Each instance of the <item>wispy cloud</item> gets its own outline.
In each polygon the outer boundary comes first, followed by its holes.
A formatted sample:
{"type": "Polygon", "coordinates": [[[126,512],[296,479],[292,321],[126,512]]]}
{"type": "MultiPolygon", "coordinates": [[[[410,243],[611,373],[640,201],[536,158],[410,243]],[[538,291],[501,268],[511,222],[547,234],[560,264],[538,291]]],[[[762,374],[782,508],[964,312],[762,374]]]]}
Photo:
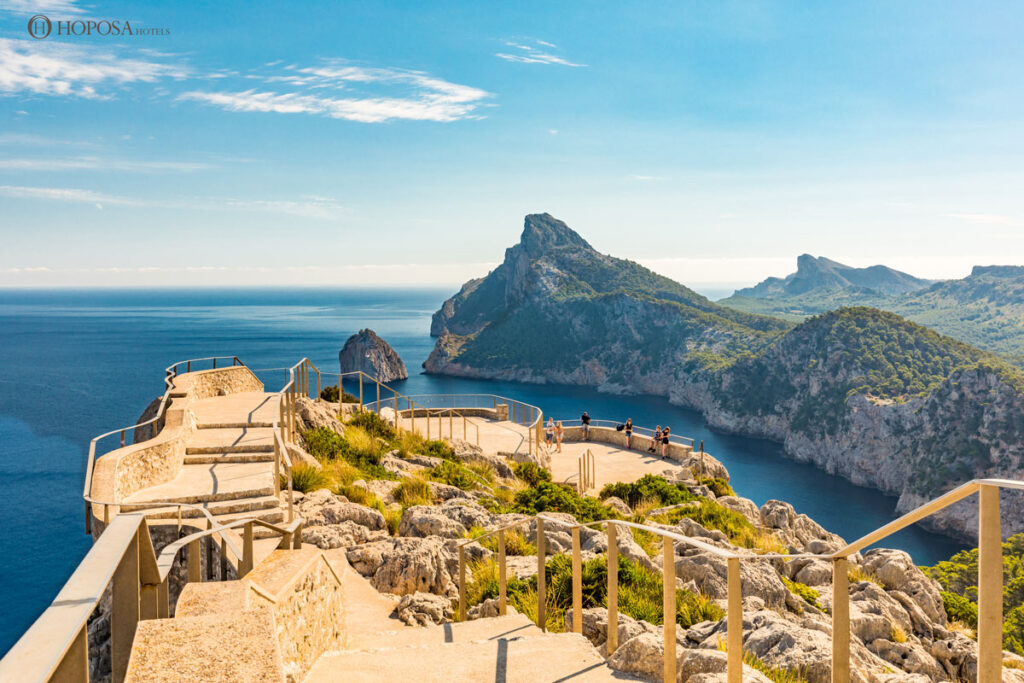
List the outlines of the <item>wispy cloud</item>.
{"type": "Polygon", "coordinates": [[[45,171],[103,170],[149,173],[170,172],[186,173],[214,168],[211,164],[192,162],[151,161],[140,161],[109,159],[104,159],[97,157],[75,157],[62,159],[0,159],[0,170],[45,171]]]}
{"type": "Polygon", "coordinates": [[[0,0],[0,11],[6,11],[21,14],[65,14],[79,14],[84,11],[77,5],[75,0],[0,0]]]}
{"type": "Polygon", "coordinates": [[[84,45],[10,39],[0,39],[0,94],[30,93],[100,99],[110,97],[111,93],[105,89],[135,82],[153,82],[166,78],[180,79],[187,75],[186,69],[174,64],[123,57],[113,51],[97,49],[84,45]]]}
{"type": "Polygon", "coordinates": [[[358,67],[336,62],[326,62],[320,66],[301,68],[290,66],[280,73],[268,75],[250,74],[245,78],[262,81],[262,87],[233,91],[190,91],[178,96],[179,100],[200,101],[234,111],[313,114],[366,123],[378,123],[398,119],[447,122],[470,118],[479,118],[478,109],[491,94],[481,89],[450,82],[422,72],[395,69],[358,67]],[[330,91],[345,91],[348,95],[339,97],[330,91]],[[281,85],[289,87],[289,93],[278,90],[281,85]]]}
{"type": "Polygon", "coordinates": [[[238,198],[206,197],[160,200],[143,199],[110,194],[75,188],[0,185],[0,196],[23,199],[91,204],[101,209],[107,206],[154,207],[182,210],[228,210],[289,215],[320,220],[339,220],[347,214],[347,209],[332,198],[313,196],[305,196],[294,199],[269,200],[265,199],[254,200],[238,198]]]}
{"type": "Polygon", "coordinates": [[[505,45],[512,48],[512,52],[498,52],[495,56],[510,62],[557,65],[572,67],[586,67],[586,64],[572,62],[562,57],[558,56],[543,48],[557,48],[554,44],[539,40],[533,40],[534,45],[511,41],[504,41],[505,45]]]}
{"type": "Polygon", "coordinates": [[[995,214],[954,213],[945,215],[948,217],[976,224],[1016,227],[1021,224],[1019,221],[1008,216],[995,214]]]}
{"type": "Polygon", "coordinates": [[[635,174],[630,176],[631,179],[638,181],[659,181],[664,179],[660,176],[646,175],[641,175],[635,174]]]}

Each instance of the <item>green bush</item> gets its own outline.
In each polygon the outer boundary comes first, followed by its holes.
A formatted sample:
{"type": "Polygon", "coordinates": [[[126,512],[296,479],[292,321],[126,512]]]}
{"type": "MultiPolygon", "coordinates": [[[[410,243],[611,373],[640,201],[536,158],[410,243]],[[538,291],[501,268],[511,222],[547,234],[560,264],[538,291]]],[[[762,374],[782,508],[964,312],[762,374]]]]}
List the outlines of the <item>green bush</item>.
{"type": "Polygon", "coordinates": [[[434,457],[439,457],[445,460],[456,460],[454,450],[448,442],[441,440],[424,441],[425,454],[434,457]]]}
{"type": "Polygon", "coordinates": [[[735,496],[735,492],[728,482],[726,480],[719,478],[714,478],[712,479],[705,479],[702,483],[708,487],[716,497],[727,496],[735,496]]]}
{"type": "MultiPolygon", "coordinates": [[[[330,385],[323,388],[320,393],[320,398],[331,403],[338,403],[338,386],[330,385]]],[[[347,392],[343,392],[342,397],[344,403],[359,403],[359,398],[347,392]]]]}
{"type": "Polygon", "coordinates": [[[325,427],[304,431],[301,436],[305,444],[307,452],[321,462],[327,462],[342,459],[357,467],[367,479],[395,479],[393,475],[379,465],[383,450],[366,434],[357,430],[350,432],[351,439],[342,436],[325,427]]]}
{"type": "Polygon", "coordinates": [[[782,575],[782,581],[790,591],[803,599],[811,605],[820,610],[825,609],[817,602],[820,595],[818,591],[802,583],[791,580],[782,575]]]}
{"type": "Polygon", "coordinates": [[[573,515],[577,521],[583,523],[598,520],[618,517],[615,512],[592,497],[582,497],[570,486],[556,484],[549,481],[541,481],[537,485],[517,493],[513,501],[513,511],[531,515],[546,511],[567,513],[573,515]]]}
{"type": "Polygon", "coordinates": [[[706,528],[721,530],[734,544],[749,548],[758,548],[764,534],[741,514],[706,498],[697,498],[692,504],[651,518],[654,521],[666,524],[675,524],[682,518],[692,519],[706,528]]]}
{"type": "Polygon", "coordinates": [[[464,466],[452,461],[445,460],[440,463],[429,470],[428,475],[432,480],[459,488],[468,491],[479,487],[481,483],[480,479],[470,470],[464,466]]]}
{"type": "Polygon", "coordinates": [[[372,436],[379,437],[387,441],[393,440],[396,436],[395,430],[390,424],[375,413],[367,411],[357,413],[348,423],[363,429],[372,436]]]}
{"type": "Polygon", "coordinates": [[[524,462],[516,465],[514,469],[515,476],[530,486],[535,486],[541,482],[549,482],[552,480],[551,473],[546,469],[530,462],[524,462]]]}
{"type": "Polygon", "coordinates": [[[972,627],[977,628],[978,609],[976,604],[970,600],[956,593],[948,591],[942,591],[941,594],[945,610],[949,619],[962,622],[972,627]]]}
{"type": "Polygon", "coordinates": [[[682,484],[671,484],[663,477],[648,473],[635,482],[631,483],[620,482],[606,485],[600,492],[600,498],[605,499],[612,496],[620,498],[632,508],[643,500],[657,500],[661,506],[673,505],[696,499],[682,484]]]}
{"type": "MultiPolygon", "coordinates": [[[[304,464],[296,464],[291,468],[292,483],[293,489],[305,493],[325,488],[331,483],[325,472],[316,466],[304,464]]],[[[287,479],[282,474],[282,483],[286,486],[287,479]]]]}

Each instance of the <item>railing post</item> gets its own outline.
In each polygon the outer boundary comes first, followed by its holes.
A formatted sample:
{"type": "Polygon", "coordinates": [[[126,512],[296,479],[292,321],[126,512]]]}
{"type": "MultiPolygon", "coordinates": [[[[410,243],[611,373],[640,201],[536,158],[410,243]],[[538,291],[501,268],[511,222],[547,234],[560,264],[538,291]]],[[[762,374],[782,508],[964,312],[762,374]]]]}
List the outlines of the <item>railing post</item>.
{"type": "Polygon", "coordinates": [[[202,582],[201,561],[201,539],[192,540],[188,545],[188,582],[202,582]]]}
{"type": "Polygon", "coordinates": [[[277,547],[279,549],[291,549],[292,545],[292,532],[285,532],[281,534],[281,539],[277,547]]]}
{"type": "Polygon", "coordinates": [[[676,683],[676,591],[674,542],[666,536],[663,540],[663,620],[664,642],[664,683],[676,683]]]}
{"type": "Polygon", "coordinates": [[[110,632],[111,662],[112,682],[121,683],[126,675],[132,644],[140,614],[139,540],[137,531],[114,572],[112,583],[112,604],[110,632]]]}
{"type": "Polygon", "coordinates": [[[92,535],[92,513],[91,504],[88,500],[85,503],[85,530],[87,535],[92,535]]]}
{"type": "Polygon", "coordinates": [[[376,381],[376,401],[375,405],[377,414],[380,415],[380,388],[381,386],[379,381],[376,381]]]}
{"type": "Polygon", "coordinates": [[[506,576],[507,569],[506,566],[506,551],[504,530],[499,530],[498,535],[498,559],[499,581],[499,616],[505,616],[507,609],[506,576]]]}
{"type": "Polygon", "coordinates": [[[850,645],[850,629],[848,575],[848,562],[846,558],[834,558],[833,563],[832,656],[832,683],[849,683],[850,677],[849,661],[850,645]]]}
{"type": "Polygon", "coordinates": [[[169,576],[158,585],[158,618],[169,618],[169,576]]]}
{"type": "Polygon", "coordinates": [[[213,363],[213,369],[216,369],[217,367],[217,358],[215,357],[212,359],[213,363]]]}
{"type": "Polygon", "coordinates": [[[253,522],[247,522],[243,528],[243,556],[240,561],[239,566],[239,579],[243,578],[252,570],[254,561],[253,552],[253,522]]]}
{"type": "Polygon", "coordinates": [[[742,596],[740,566],[740,560],[736,557],[731,557],[727,559],[728,571],[727,642],[727,683],[742,683],[742,657],[743,635],[742,610],[742,596]]]}
{"type": "Polygon", "coordinates": [[[321,391],[321,375],[319,370],[316,370],[317,384],[316,397],[319,398],[321,391]]]}
{"type": "Polygon", "coordinates": [[[458,617],[460,622],[466,621],[466,577],[465,554],[464,546],[459,546],[459,594],[458,617]]]}
{"type": "Polygon", "coordinates": [[[139,619],[144,620],[155,619],[159,617],[159,584],[142,584],[140,587],[140,596],[139,619]]]}
{"type": "Polygon", "coordinates": [[[998,683],[1001,679],[1002,657],[1002,619],[1003,577],[999,487],[983,483],[979,488],[979,555],[978,580],[978,683],[998,683]]]}
{"type": "Polygon", "coordinates": [[[296,526],[295,531],[293,534],[293,538],[292,549],[297,550],[302,549],[302,534],[303,524],[300,520],[300,523],[296,526]]]}
{"type": "Polygon", "coordinates": [[[537,530],[536,543],[538,556],[537,587],[537,598],[538,602],[537,611],[537,626],[546,631],[546,617],[545,613],[546,601],[546,579],[545,575],[546,565],[546,554],[544,530],[544,520],[538,517],[536,520],[537,526],[537,530]]]}
{"type": "Polygon", "coordinates": [[[584,473],[583,471],[584,467],[582,457],[578,461],[578,493],[582,496],[584,492],[584,473]]]}
{"type": "MultiPolygon", "coordinates": [[[[208,535],[203,538],[205,548],[207,568],[207,572],[206,576],[207,580],[211,581],[215,579],[214,556],[214,551],[215,543],[213,535],[208,535]]],[[[212,520],[207,519],[206,529],[209,530],[213,528],[213,524],[212,520]]]]}
{"type": "Polygon", "coordinates": [[[338,411],[341,415],[343,408],[343,399],[344,393],[342,376],[339,372],[338,379],[338,392],[339,400],[338,411]]]}
{"type": "Polygon", "coordinates": [[[226,538],[221,534],[220,547],[220,551],[221,555],[220,560],[220,580],[225,582],[228,578],[228,567],[229,565],[227,555],[227,545],[226,538]]]}
{"type": "Polygon", "coordinates": [[[453,422],[454,424],[454,409],[450,409],[449,414],[449,438],[454,440],[453,422]]]}
{"type": "Polygon", "coordinates": [[[573,632],[582,633],[582,566],[581,553],[580,530],[579,526],[572,527],[572,585],[573,607],[573,632]]]}
{"type": "Polygon", "coordinates": [[[280,496],[280,472],[281,452],[279,440],[275,434],[274,441],[274,490],[275,496],[280,496]]]}
{"type": "MultiPolygon", "coordinates": [[[[359,396],[360,410],[362,410],[363,402],[363,380],[362,373],[358,374],[359,392],[359,396]]],[[[339,382],[341,381],[339,375],[339,382]]]]}
{"type": "Polygon", "coordinates": [[[617,648],[618,638],[617,580],[618,552],[616,536],[616,526],[612,523],[608,523],[607,534],[608,547],[607,554],[607,572],[608,578],[607,601],[608,622],[607,631],[607,654],[610,658],[617,648]]]}
{"type": "Polygon", "coordinates": [[[89,683],[88,631],[87,624],[80,629],[75,639],[49,680],[52,681],[89,683]]]}

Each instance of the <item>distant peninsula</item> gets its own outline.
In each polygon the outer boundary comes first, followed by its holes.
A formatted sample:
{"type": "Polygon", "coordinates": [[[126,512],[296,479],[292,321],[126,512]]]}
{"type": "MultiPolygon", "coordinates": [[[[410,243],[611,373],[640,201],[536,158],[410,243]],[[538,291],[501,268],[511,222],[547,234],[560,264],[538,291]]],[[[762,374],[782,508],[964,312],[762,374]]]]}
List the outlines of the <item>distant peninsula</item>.
{"type": "MultiPolygon", "coordinates": [[[[428,373],[534,382],[576,383],[611,392],[656,394],[701,411],[711,427],[780,442],[790,456],[899,497],[902,512],[975,476],[1024,477],[1024,375],[999,357],[887,312],[864,306],[845,307],[811,317],[799,323],[722,306],[631,261],[600,254],[566,224],[547,214],[527,215],[520,243],[506,250],[504,262],[485,277],[469,281],[433,315],[432,328],[437,344],[424,365],[428,373]]],[[[975,538],[977,525],[973,506],[962,505],[937,518],[932,527],[960,538],[975,538]]],[[[1004,493],[1006,532],[1024,531],[1024,497],[1004,493]]],[[[881,272],[890,286],[926,293],[936,286],[888,269],[881,272]]],[[[846,272],[848,282],[860,275],[846,272]]]]}

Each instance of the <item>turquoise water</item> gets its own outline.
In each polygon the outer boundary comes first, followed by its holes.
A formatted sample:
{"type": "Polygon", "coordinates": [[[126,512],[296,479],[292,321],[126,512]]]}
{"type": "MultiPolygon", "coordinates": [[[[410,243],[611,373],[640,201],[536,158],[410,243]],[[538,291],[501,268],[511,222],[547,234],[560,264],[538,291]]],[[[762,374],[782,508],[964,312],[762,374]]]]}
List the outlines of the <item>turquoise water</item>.
{"type": "MultiPolygon", "coordinates": [[[[89,439],[100,433],[133,423],[150,400],[162,393],[163,368],[178,360],[216,355],[236,355],[253,368],[281,367],[308,356],[322,368],[336,370],[338,350],[348,336],[363,327],[373,328],[399,351],[413,376],[394,386],[404,393],[498,393],[538,405],[550,416],[575,419],[585,408],[595,418],[622,420],[631,416],[637,425],[669,424],[675,434],[693,437],[728,467],[736,491],[760,504],[773,497],[785,500],[850,541],[894,518],[895,499],[785,458],[777,444],[716,433],[705,427],[699,413],[672,406],[659,397],[619,397],[580,387],[469,380],[417,374],[433,344],[428,335],[431,314],[451,292],[446,290],[249,290],[0,292],[0,474],[6,489],[0,499],[0,518],[4,523],[4,554],[0,559],[0,615],[0,652],[5,652],[48,604],[91,545],[84,529],[81,489],[89,439]]],[[[919,564],[932,564],[963,547],[948,538],[913,527],[889,539],[885,545],[906,549],[919,564]]],[[[269,390],[279,388],[285,376],[281,372],[260,373],[269,390]]]]}

